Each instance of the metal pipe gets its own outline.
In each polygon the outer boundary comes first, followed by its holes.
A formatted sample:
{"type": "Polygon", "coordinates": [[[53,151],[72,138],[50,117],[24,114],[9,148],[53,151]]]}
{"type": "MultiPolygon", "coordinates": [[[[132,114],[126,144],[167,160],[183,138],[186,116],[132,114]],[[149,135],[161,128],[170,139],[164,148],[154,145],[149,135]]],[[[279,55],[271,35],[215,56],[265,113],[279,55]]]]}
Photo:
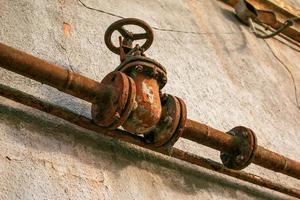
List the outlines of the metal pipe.
{"type": "Polygon", "coordinates": [[[295,178],[300,179],[300,163],[294,160],[288,158],[284,156],[266,149],[264,147],[258,146],[256,153],[254,154],[253,163],[255,164],[274,171],[282,173],[295,178]]]}
{"type": "Polygon", "coordinates": [[[7,86],[0,84],[0,95],[14,101],[39,110],[46,113],[50,114],[65,120],[71,123],[86,129],[94,131],[102,135],[115,138],[123,141],[137,145],[174,158],[179,159],[192,164],[214,171],[257,185],[298,198],[300,198],[300,190],[288,187],[271,181],[262,177],[257,176],[253,174],[240,171],[231,170],[225,167],[221,164],[213,161],[209,159],[186,152],[176,148],[171,148],[170,150],[162,149],[157,148],[145,143],[142,137],[128,133],[128,132],[120,130],[111,130],[98,126],[90,119],[83,116],[77,114],[69,110],[42,100],[38,98],[7,86]]]}
{"type": "Polygon", "coordinates": [[[237,144],[238,146],[238,141],[233,137],[232,136],[220,131],[210,127],[207,125],[188,119],[186,123],[186,126],[182,134],[182,137],[192,141],[196,142],[214,149],[220,151],[228,151],[235,147],[236,146],[232,144],[237,144]]]}
{"type": "Polygon", "coordinates": [[[100,83],[76,73],[70,71],[61,67],[47,62],[43,60],[8,46],[0,43],[0,63],[1,67],[32,79],[42,83],[56,88],[61,91],[82,99],[92,103],[96,103],[97,97],[99,94],[100,87],[100,83]]]}
{"type": "MultiPolygon", "coordinates": [[[[99,94],[101,84],[95,81],[52,64],[7,46],[0,43],[0,67],[7,69],[33,79],[47,84],[67,93],[91,102],[96,101],[97,97],[99,94]]],[[[221,131],[219,131],[208,126],[191,120],[188,121],[183,133],[183,137],[196,142],[202,144],[220,151],[233,151],[238,148],[240,144],[240,140],[221,131]]],[[[300,179],[300,163],[258,146],[258,147],[253,158],[253,163],[274,171],[278,172],[300,179]]]]}
{"type": "MultiPolygon", "coordinates": [[[[233,150],[238,148],[240,144],[239,139],[223,132],[210,127],[206,125],[192,120],[188,120],[185,128],[183,132],[182,137],[204,145],[212,148],[216,150],[224,152],[233,150]]],[[[300,179],[300,163],[296,161],[290,159],[284,156],[271,151],[264,148],[265,147],[258,146],[256,150],[253,158],[252,163],[274,171],[282,173],[295,178],[300,179]]]]}

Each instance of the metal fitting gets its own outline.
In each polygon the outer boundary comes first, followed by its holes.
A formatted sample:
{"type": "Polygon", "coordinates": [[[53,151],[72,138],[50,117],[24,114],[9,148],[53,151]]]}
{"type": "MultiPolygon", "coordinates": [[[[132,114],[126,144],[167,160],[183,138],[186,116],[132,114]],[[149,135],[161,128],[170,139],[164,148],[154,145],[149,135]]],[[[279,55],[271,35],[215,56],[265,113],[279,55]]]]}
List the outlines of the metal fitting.
{"type": "Polygon", "coordinates": [[[241,126],[239,126],[230,130],[230,131],[226,133],[229,134],[237,138],[238,145],[236,145],[236,148],[232,148],[230,151],[222,152],[222,150],[220,156],[223,164],[228,168],[236,170],[240,170],[246,168],[252,161],[256,151],[257,147],[257,141],[256,137],[254,133],[251,129],[241,126]]]}
{"type": "Polygon", "coordinates": [[[170,95],[163,95],[162,102],[162,115],[159,122],[156,124],[155,128],[145,135],[145,139],[147,143],[150,143],[157,147],[164,147],[168,148],[173,146],[181,136],[184,128],[186,124],[187,114],[186,106],[183,100],[177,97],[170,95]]]}
{"type": "Polygon", "coordinates": [[[136,97],[137,107],[133,113],[130,116],[123,126],[128,131],[141,134],[145,134],[154,128],[154,127],[160,120],[162,111],[160,98],[159,93],[160,89],[164,88],[165,82],[162,80],[166,78],[166,70],[160,64],[153,60],[142,56],[128,56],[122,64],[115,70],[120,71],[125,73],[133,79],[136,85],[137,94],[136,97]]]}
{"type": "Polygon", "coordinates": [[[152,45],[153,37],[153,32],[149,25],[142,21],[137,19],[130,18],[120,20],[112,24],[107,30],[105,34],[105,41],[108,48],[121,57],[121,64],[117,67],[115,71],[106,76],[101,83],[99,102],[93,104],[92,109],[92,115],[94,122],[100,125],[114,129],[121,125],[126,130],[135,134],[143,134],[146,142],[152,144],[157,147],[172,147],[181,135],[185,126],[187,115],[185,103],[180,99],[171,95],[162,95],[161,90],[165,85],[167,81],[167,75],[166,70],[161,64],[154,60],[146,57],[143,52],[152,45]],[[147,32],[143,34],[135,34],[126,30],[123,25],[136,25],[144,29],[147,32]],[[119,39],[120,45],[119,49],[113,45],[111,37],[114,31],[119,31],[123,37],[119,39]],[[137,39],[146,39],[146,43],[141,46],[137,45],[133,48],[133,41],[137,39]]]}
{"type": "Polygon", "coordinates": [[[135,103],[136,93],[136,89],[135,82],[128,76],[121,72],[112,72],[106,76],[101,82],[101,86],[99,90],[99,96],[96,103],[93,103],[91,111],[94,122],[102,126],[110,128],[115,129],[123,124],[127,119],[133,109],[135,103]]]}
{"type": "MultiPolygon", "coordinates": [[[[122,125],[124,129],[136,134],[146,134],[155,129],[156,125],[160,121],[162,113],[162,107],[159,93],[166,83],[167,77],[165,68],[159,63],[149,58],[145,57],[144,52],[146,50],[150,47],[153,41],[153,32],[150,26],[142,20],[131,18],[122,19],[115,22],[110,26],[108,28],[105,34],[105,42],[108,48],[115,53],[120,55],[121,60],[121,64],[116,68],[115,72],[121,72],[127,75],[134,83],[135,90],[136,94],[134,102],[128,100],[128,103],[135,105],[122,119],[124,119],[112,126],[109,123],[109,127],[116,128],[122,125]],[[145,30],[145,33],[133,33],[125,29],[125,25],[135,25],[145,30]],[[115,30],[117,31],[123,36],[119,39],[120,47],[116,47],[113,43],[111,38],[115,30]],[[142,39],[146,39],[146,42],[140,46],[138,44],[133,47],[133,41],[142,39]],[[130,112],[129,116],[126,115],[130,112]]],[[[110,105],[106,106],[102,105],[105,112],[99,108],[102,106],[96,106],[94,106],[100,109],[93,109],[93,116],[102,116],[101,118],[106,118],[101,115],[107,112],[112,115],[114,114],[109,112],[115,112],[116,108],[112,110],[110,105]]],[[[123,91],[125,94],[127,90],[122,81],[119,83],[113,83],[115,91],[123,91]],[[123,90],[118,89],[122,86],[123,90]]],[[[95,122],[99,124],[107,127],[108,123],[104,123],[98,118],[95,118],[95,122]]],[[[126,102],[124,97],[119,96],[121,102],[126,102]]],[[[111,117],[108,115],[109,122],[112,123],[111,117]]]]}

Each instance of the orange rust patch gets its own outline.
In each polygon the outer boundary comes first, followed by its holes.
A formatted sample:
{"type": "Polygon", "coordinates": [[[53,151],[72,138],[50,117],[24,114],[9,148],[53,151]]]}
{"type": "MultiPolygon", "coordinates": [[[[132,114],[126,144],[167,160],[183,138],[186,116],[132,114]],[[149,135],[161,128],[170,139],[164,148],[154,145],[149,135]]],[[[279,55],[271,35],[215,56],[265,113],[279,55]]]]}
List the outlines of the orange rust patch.
{"type": "Polygon", "coordinates": [[[69,37],[71,34],[71,25],[65,22],[63,24],[64,35],[67,37],[69,37]]]}

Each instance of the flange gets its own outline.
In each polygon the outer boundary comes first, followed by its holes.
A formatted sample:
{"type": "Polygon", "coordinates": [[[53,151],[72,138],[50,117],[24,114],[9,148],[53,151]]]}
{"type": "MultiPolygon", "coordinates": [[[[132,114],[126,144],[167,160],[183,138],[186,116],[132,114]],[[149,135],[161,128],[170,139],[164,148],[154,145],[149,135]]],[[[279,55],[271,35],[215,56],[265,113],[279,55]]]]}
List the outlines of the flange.
{"type": "Polygon", "coordinates": [[[185,103],[181,99],[171,95],[164,94],[161,100],[162,104],[162,112],[161,119],[155,127],[155,129],[151,130],[149,133],[145,134],[145,139],[147,143],[150,143],[157,147],[165,147],[167,148],[173,146],[178,140],[182,133],[186,123],[187,115],[185,103]]]}
{"type": "Polygon", "coordinates": [[[229,134],[233,136],[237,139],[239,145],[235,148],[233,149],[229,152],[221,152],[220,157],[222,161],[223,164],[228,168],[236,170],[240,170],[246,168],[252,161],[254,155],[257,148],[257,141],[256,137],[254,133],[251,129],[241,126],[239,126],[230,130],[230,131],[226,133],[229,134]]]}
{"type": "Polygon", "coordinates": [[[131,113],[134,109],[134,108],[136,101],[135,102],[136,96],[136,88],[135,83],[132,78],[131,78],[127,76],[127,77],[129,81],[129,90],[127,102],[124,109],[123,110],[121,114],[120,112],[120,118],[117,118],[113,124],[111,124],[109,128],[111,129],[115,129],[124,124],[124,123],[128,118],[131,113]]]}
{"type": "Polygon", "coordinates": [[[93,104],[91,111],[92,117],[95,123],[101,126],[107,127],[113,129],[114,129],[121,125],[128,117],[133,107],[135,98],[135,85],[133,80],[125,74],[121,72],[110,72],[101,82],[101,87],[99,93],[99,98],[97,99],[97,103],[93,104]]]}
{"type": "Polygon", "coordinates": [[[177,97],[176,97],[179,101],[181,110],[179,123],[176,130],[173,134],[172,137],[162,146],[168,147],[166,148],[170,147],[174,146],[174,145],[182,135],[184,129],[186,124],[187,118],[187,111],[186,106],[184,102],[181,98],[177,97]]]}

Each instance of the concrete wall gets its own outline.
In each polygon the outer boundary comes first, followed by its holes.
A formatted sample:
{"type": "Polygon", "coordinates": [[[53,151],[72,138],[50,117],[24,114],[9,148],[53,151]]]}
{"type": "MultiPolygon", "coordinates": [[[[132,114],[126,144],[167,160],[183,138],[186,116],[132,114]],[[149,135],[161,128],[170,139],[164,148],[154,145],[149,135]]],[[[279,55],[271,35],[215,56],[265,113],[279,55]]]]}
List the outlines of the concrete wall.
{"type": "MultiPolygon", "coordinates": [[[[99,81],[119,64],[118,57],[106,48],[103,39],[106,28],[120,16],[127,17],[135,17],[145,20],[155,28],[155,40],[147,55],[157,60],[167,68],[169,81],[164,91],[182,97],[188,106],[188,117],[208,124],[222,130],[228,130],[238,125],[244,125],[252,128],[257,133],[258,143],[293,159],[300,160],[300,142],[299,129],[300,111],[297,107],[292,74],[295,84],[299,89],[296,94],[300,100],[300,64],[299,48],[286,44],[279,39],[271,39],[267,41],[255,38],[234,16],[231,9],[217,1],[197,0],[141,0],[109,0],[0,0],[0,41],[44,59],[99,81]]],[[[284,199],[288,197],[272,191],[258,187],[200,168],[173,159],[169,159],[135,147],[99,136],[93,133],[78,128],[58,119],[0,97],[0,199],[284,199]]],[[[0,69],[0,82],[22,90],[85,115],[90,116],[90,104],[59,92],[54,89],[10,72],[0,69]]],[[[299,189],[300,184],[298,180],[252,165],[244,170],[299,189]]],[[[176,146],[182,149],[219,161],[218,152],[181,139],[176,146]]]]}

